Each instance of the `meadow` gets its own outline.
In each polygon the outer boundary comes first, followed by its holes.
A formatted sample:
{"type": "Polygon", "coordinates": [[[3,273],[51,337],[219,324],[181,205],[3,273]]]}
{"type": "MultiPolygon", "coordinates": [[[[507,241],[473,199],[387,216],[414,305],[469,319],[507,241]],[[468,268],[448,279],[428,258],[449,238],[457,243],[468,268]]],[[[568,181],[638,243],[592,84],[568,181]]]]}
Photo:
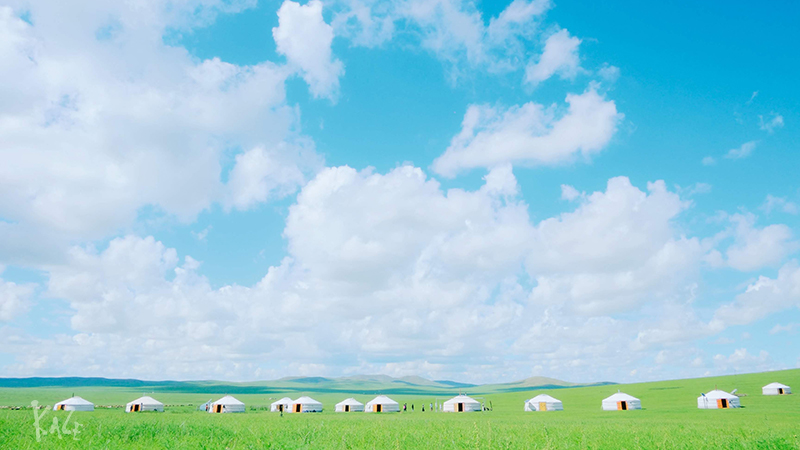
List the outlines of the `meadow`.
{"type": "MultiPolygon", "coordinates": [[[[97,388],[66,387],[0,388],[0,404],[24,406],[35,400],[48,406],[75,393],[99,405],[121,405],[147,392],[166,404],[166,412],[126,414],[122,408],[98,408],[93,412],[74,412],[66,429],[72,429],[74,422],[82,424],[76,440],[70,435],[46,434],[37,443],[33,409],[0,410],[0,447],[11,449],[61,448],[72,449],[185,449],[475,449],[549,449],[670,448],[783,449],[800,448],[800,394],[772,397],[761,396],[761,386],[777,380],[800,390],[800,369],[777,372],[661,382],[505,392],[492,386],[469,388],[465,392],[492,405],[493,411],[461,414],[430,412],[427,404],[445,400],[459,391],[443,392],[438,388],[425,392],[391,395],[399,403],[415,404],[415,411],[393,414],[333,413],[335,403],[351,395],[364,403],[374,396],[355,389],[355,394],[309,390],[263,394],[228,392],[170,392],[168,388],[151,391],[121,387],[97,388]],[[324,403],[326,412],[315,414],[272,414],[263,408],[284,394],[294,398],[305,393],[324,403]],[[696,397],[717,387],[729,391],[737,388],[743,408],[734,410],[697,410],[696,397]],[[196,410],[196,405],[229,393],[248,404],[246,414],[210,414],[196,410]],[[600,400],[619,390],[642,399],[643,411],[600,411],[600,400]],[[523,401],[544,391],[564,402],[564,412],[523,413],[523,401]],[[424,402],[427,412],[420,411],[424,402]]],[[[62,425],[69,413],[48,411],[39,425],[48,430],[56,417],[62,425]]]]}

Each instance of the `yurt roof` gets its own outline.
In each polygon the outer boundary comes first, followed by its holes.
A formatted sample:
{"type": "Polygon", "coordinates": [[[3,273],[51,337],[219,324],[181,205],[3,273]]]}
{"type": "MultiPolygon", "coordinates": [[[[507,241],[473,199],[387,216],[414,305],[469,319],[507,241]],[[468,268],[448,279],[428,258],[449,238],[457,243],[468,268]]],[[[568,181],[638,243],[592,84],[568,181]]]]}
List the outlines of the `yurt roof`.
{"type": "Polygon", "coordinates": [[[92,405],[94,404],[78,396],[75,396],[68,399],[62,401],[57,404],[74,405],[92,405]]]}
{"type": "Polygon", "coordinates": [[[284,397],[272,403],[271,405],[290,404],[293,402],[291,398],[288,397],[284,397]]]}
{"type": "Polygon", "coordinates": [[[379,395],[369,402],[367,403],[370,404],[397,404],[399,403],[395,401],[388,397],[383,395],[379,395]]]}
{"type": "Polygon", "coordinates": [[[468,396],[461,394],[446,401],[445,404],[468,403],[472,403],[479,404],[480,402],[468,396]]]}
{"type": "Polygon", "coordinates": [[[639,399],[622,392],[618,392],[604,399],[604,401],[639,401],[639,399]]]}
{"type": "Polygon", "coordinates": [[[318,401],[314,400],[314,399],[307,396],[303,396],[291,402],[294,404],[322,404],[318,401]]]}
{"type": "Polygon", "coordinates": [[[126,405],[138,404],[149,405],[158,405],[163,406],[163,403],[160,402],[149,396],[143,396],[130,402],[126,405]]]}
{"type": "Polygon", "coordinates": [[[244,403],[240,401],[229,395],[227,395],[212,403],[214,404],[233,405],[244,405],[244,403]]]}
{"type": "Polygon", "coordinates": [[[342,405],[352,405],[363,406],[363,403],[362,403],[358,401],[353,398],[348,398],[344,400],[338,403],[337,402],[337,406],[342,405]]]}
{"type": "Polygon", "coordinates": [[[773,382],[763,387],[766,388],[789,388],[789,386],[777,382],[773,382]]]}
{"type": "Polygon", "coordinates": [[[735,399],[739,397],[724,391],[715,389],[707,393],[705,393],[705,397],[711,399],[735,399]]]}
{"type": "Polygon", "coordinates": [[[559,402],[561,401],[549,395],[545,394],[540,394],[528,400],[528,402],[559,402]]]}

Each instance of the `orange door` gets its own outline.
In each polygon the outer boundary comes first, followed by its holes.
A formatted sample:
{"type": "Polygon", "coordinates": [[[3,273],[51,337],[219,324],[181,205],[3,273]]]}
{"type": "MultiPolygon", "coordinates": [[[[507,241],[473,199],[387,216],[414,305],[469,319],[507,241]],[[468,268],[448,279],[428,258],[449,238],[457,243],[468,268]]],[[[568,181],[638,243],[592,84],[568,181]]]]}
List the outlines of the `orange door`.
{"type": "Polygon", "coordinates": [[[296,414],[301,412],[302,405],[300,404],[298,404],[294,406],[296,414]]]}
{"type": "Polygon", "coordinates": [[[547,406],[546,402],[540,402],[539,405],[539,411],[547,411],[547,406]]]}
{"type": "Polygon", "coordinates": [[[627,406],[628,406],[626,401],[621,401],[617,403],[618,408],[616,409],[621,410],[627,410],[627,406]]]}
{"type": "Polygon", "coordinates": [[[344,412],[350,412],[350,405],[345,405],[344,408],[344,412]]]}
{"type": "Polygon", "coordinates": [[[458,403],[458,412],[463,412],[463,403],[458,403]]]}
{"type": "Polygon", "coordinates": [[[376,412],[382,412],[382,405],[380,404],[376,404],[374,410],[376,412]]]}

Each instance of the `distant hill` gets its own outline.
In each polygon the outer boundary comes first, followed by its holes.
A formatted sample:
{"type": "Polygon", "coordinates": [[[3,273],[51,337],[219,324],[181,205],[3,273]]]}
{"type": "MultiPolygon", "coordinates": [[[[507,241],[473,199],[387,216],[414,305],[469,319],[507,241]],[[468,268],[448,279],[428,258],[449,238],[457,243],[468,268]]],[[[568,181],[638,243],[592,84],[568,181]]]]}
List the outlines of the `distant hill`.
{"type": "Polygon", "coordinates": [[[126,387],[134,389],[146,388],[155,391],[183,392],[187,393],[218,392],[249,394],[268,394],[286,392],[311,393],[316,392],[342,392],[368,394],[449,394],[460,391],[472,393],[506,392],[539,388],[558,388],[576,386],[575,384],[551,378],[541,377],[534,377],[511,383],[488,385],[476,385],[445,380],[431,380],[417,376],[409,376],[398,378],[382,375],[359,375],[338,378],[316,377],[285,377],[277,380],[240,383],[208,380],[202,381],[151,381],[131,379],[112,379],[96,377],[64,377],[0,378],[0,387],[11,388],[56,387],[126,387]]]}

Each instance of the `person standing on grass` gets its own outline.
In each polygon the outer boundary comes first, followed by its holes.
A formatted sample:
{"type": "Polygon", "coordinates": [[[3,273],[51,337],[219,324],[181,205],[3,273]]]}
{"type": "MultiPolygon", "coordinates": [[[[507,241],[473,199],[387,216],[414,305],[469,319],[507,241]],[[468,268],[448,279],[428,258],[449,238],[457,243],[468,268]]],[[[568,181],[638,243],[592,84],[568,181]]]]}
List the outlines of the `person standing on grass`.
{"type": "Polygon", "coordinates": [[[414,410],[414,404],[412,404],[411,407],[412,413],[414,410]]]}

